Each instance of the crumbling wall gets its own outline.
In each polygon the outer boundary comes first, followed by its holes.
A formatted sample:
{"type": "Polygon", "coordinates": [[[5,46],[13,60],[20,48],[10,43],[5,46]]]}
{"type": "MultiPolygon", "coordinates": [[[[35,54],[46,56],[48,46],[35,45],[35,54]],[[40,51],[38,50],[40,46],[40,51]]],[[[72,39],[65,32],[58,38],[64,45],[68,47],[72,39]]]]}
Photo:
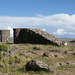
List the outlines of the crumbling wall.
{"type": "Polygon", "coordinates": [[[10,30],[0,30],[0,42],[4,42],[4,43],[9,41],[10,39],[10,30]]]}
{"type": "Polygon", "coordinates": [[[60,39],[50,34],[39,29],[23,28],[15,28],[14,31],[14,43],[26,43],[39,44],[52,44],[59,45],[63,44],[63,41],[60,39]]]}

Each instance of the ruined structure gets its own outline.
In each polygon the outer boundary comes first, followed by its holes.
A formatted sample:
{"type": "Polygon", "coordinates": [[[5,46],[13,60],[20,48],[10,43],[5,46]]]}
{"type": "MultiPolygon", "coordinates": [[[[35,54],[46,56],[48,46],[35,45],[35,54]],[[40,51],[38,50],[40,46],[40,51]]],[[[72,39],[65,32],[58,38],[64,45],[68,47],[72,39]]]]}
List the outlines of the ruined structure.
{"type": "Polygon", "coordinates": [[[50,34],[39,29],[23,28],[14,28],[14,43],[26,43],[39,44],[51,44],[60,45],[65,44],[63,43],[65,42],[60,39],[50,34]]]}
{"type": "Polygon", "coordinates": [[[0,30],[0,42],[4,42],[5,43],[9,41],[10,37],[10,30],[0,30]]]}

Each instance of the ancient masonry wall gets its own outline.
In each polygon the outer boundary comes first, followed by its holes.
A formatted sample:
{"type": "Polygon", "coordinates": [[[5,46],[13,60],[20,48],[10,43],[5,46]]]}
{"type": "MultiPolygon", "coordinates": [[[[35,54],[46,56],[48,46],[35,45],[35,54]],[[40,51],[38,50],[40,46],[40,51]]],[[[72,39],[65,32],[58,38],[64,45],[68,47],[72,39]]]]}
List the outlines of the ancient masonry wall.
{"type": "Polygon", "coordinates": [[[10,38],[10,30],[0,30],[0,42],[5,42],[3,43],[8,42],[9,42],[10,38]]]}
{"type": "Polygon", "coordinates": [[[14,43],[26,43],[39,44],[51,44],[60,45],[65,44],[63,43],[65,42],[60,39],[50,34],[39,29],[23,28],[15,28],[14,31],[14,43]]]}

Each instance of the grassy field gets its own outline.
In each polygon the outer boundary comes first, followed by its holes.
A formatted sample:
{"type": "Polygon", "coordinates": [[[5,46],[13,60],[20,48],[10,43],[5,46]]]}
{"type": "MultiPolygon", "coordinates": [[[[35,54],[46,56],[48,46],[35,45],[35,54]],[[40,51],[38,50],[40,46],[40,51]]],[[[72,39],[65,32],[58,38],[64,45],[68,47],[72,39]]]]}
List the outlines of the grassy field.
{"type": "Polygon", "coordinates": [[[31,44],[6,44],[8,47],[9,52],[11,50],[13,50],[15,55],[11,54],[11,57],[6,56],[1,58],[0,61],[0,75],[75,75],[75,65],[68,65],[70,66],[65,65],[57,66],[57,64],[55,65],[52,64],[55,63],[53,64],[61,62],[63,63],[67,62],[68,64],[68,62],[75,63],[75,55],[72,54],[75,53],[75,45],[68,44],[70,45],[66,46],[59,46],[47,45],[31,44]],[[54,74],[48,73],[50,72],[42,71],[35,71],[37,72],[33,71],[26,71],[26,70],[25,66],[28,61],[33,60],[31,59],[36,60],[43,61],[45,63],[54,71],[54,74]],[[58,57],[43,57],[43,53],[46,52],[51,52],[49,53],[56,55],[57,53],[58,57]],[[53,50],[57,50],[57,52],[55,51],[50,51],[53,50]],[[67,53],[64,52],[68,51],[67,53]],[[72,50],[74,51],[69,51],[71,50],[72,50]],[[34,48],[36,47],[37,49],[34,48]],[[64,57],[61,57],[62,56],[64,57]]]}

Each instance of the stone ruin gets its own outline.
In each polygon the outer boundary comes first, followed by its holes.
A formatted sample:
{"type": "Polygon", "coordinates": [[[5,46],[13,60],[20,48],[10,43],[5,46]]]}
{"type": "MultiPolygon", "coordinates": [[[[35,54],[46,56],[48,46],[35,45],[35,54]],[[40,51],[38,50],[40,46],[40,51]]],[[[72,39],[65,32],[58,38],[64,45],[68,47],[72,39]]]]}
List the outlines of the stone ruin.
{"type": "Polygon", "coordinates": [[[9,42],[10,38],[10,30],[0,30],[0,42],[5,42],[3,43],[9,42]]]}
{"type": "Polygon", "coordinates": [[[63,45],[65,42],[55,36],[52,35],[39,29],[25,28],[15,28],[13,29],[14,31],[14,43],[17,44],[22,43],[26,43],[39,44],[48,44],[59,45],[63,45]]]}

